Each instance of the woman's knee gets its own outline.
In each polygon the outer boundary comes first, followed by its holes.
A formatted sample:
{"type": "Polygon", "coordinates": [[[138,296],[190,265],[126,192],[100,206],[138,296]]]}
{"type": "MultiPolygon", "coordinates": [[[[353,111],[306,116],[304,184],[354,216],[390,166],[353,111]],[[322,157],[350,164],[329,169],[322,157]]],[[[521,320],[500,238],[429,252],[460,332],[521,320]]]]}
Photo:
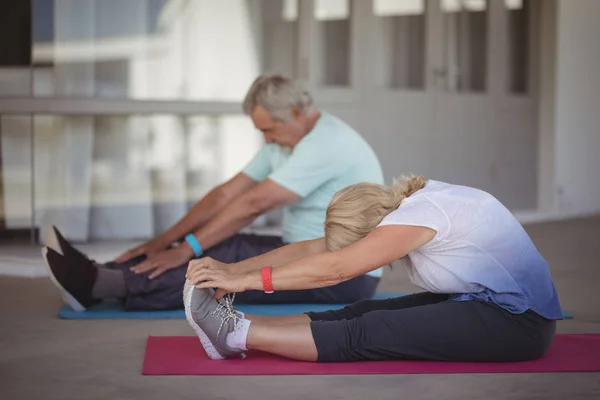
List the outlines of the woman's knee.
{"type": "Polygon", "coordinates": [[[310,313],[311,319],[316,320],[328,320],[326,321],[353,319],[361,317],[365,314],[379,310],[397,310],[405,308],[415,307],[424,304],[428,304],[421,298],[432,295],[428,293],[419,294],[376,300],[368,299],[357,301],[343,308],[322,313],[310,313]]]}
{"type": "Polygon", "coordinates": [[[394,299],[382,300],[375,300],[367,299],[358,301],[357,301],[339,310],[335,311],[340,319],[350,319],[359,318],[365,315],[365,314],[379,310],[389,310],[389,303],[394,299]]]}
{"type": "Polygon", "coordinates": [[[324,311],[322,312],[310,312],[306,313],[312,321],[339,321],[353,319],[358,317],[362,314],[362,310],[367,308],[366,306],[361,304],[361,303],[370,301],[368,300],[364,300],[344,307],[340,309],[324,311]]]}
{"type": "Polygon", "coordinates": [[[340,310],[342,315],[344,315],[344,319],[349,319],[358,318],[371,311],[375,310],[376,306],[377,300],[360,300],[349,305],[340,310]]]}

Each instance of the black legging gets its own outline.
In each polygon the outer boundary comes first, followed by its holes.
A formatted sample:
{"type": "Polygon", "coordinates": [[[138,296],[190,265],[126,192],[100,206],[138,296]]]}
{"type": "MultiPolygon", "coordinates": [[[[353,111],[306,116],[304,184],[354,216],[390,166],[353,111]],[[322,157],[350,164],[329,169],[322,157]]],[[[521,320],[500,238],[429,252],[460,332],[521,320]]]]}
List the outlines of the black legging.
{"type": "Polygon", "coordinates": [[[449,300],[450,295],[444,294],[420,293],[412,295],[384,300],[364,300],[339,310],[307,313],[311,320],[311,328],[317,349],[319,362],[342,362],[346,361],[403,359],[449,361],[504,362],[533,360],[544,355],[552,343],[557,321],[546,319],[530,310],[522,314],[514,314],[494,304],[476,301],[459,301],[449,300]]]}

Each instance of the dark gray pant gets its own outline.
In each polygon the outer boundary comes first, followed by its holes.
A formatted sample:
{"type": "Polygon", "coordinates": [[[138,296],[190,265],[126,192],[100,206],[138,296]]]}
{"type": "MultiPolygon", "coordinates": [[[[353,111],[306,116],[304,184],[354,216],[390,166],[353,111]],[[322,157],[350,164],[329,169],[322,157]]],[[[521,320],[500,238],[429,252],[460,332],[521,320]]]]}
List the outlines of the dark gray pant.
{"type": "Polygon", "coordinates": [[[307,313],[311,320],[311,329],[318,353],[318,362],[343,362],[348,361],[405,359],[418,360],[493,362],[525,361],[539,358],[544,355],[552,343],[555,331],[556,321],[546,319],[531,310],[521,314],[514,314],[494,304],[476,301],[460,301],[449,300],[450,295],[444,294],[421,293],[413,295],[385,300],[365,300],[339,310],[307,313]]]}
{"type": "MultiPolygon", "coordinates": [[[[106,267],[123,271],[127,292],[124,302],[125,310],[166,310],[183,308],[182,293],[188,264],[169,270],[152,280],[147,279],[149,272],[145,274],[136,274],[128,270],[130,267],[143,261],[145,257],[141,256],[122,264],[108,263],[106,267]]],[[[248,291],[237,294],[234,302],[238,303],[272,304],[281,303],[318,303],[345,304],[372,297],[375,291],[379,279],[368,276],[361,276],[332,287],[308,290],[276,292],[272,294],[266,294],[261,291],[248,291]]],[[[209,257],[225,263],[234,263],[263,254],[280,247],[285,244],[280,237],[238,234],[207,251],[202,257],[209,257]]]]}

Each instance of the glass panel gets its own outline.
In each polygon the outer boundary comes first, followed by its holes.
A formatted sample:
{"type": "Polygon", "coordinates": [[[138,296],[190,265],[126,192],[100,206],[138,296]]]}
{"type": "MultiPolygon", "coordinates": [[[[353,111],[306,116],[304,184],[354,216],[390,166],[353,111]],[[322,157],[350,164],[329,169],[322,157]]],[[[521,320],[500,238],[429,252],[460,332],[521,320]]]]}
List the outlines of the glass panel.
{"type": "Polygon", "coordinates": [[[0,238],[6,238],[5,233],[11,234],[18,230],[24,240],[28,238],[27,230],[31,228],[32,222],[32,187],[31,183],[32,173],[31,144],[32,118],[28,115],[5,115],[0,117],[0,238]],[[25,231],[25,236],[20,233],[25,231]]]}
{"type": "Polygon", "coordinates": [[[441,6],[444,24],[445,67],[446,85],[446,90],[450,92],[480,92],[485,91],[487,62],[487,41],[488,9],[486,0],[441,0],[441,6]]]}
{"type": "MultiPolygon", "coordinates": [[[[277,71],[292,76],[296,75],[298,0],[218,0],[33,0],[33,45],[30,53],[36,66],[34,87],[36,96],[96,96],[110,98],[240,101],[257,75],[264,71],[277,71]]],[[[0,96],[3,79],[0,73],[0,96]]]]}
{"type": "Polygon", "coordinates": [[[317,56],[318,64],[318,84],[325,86],[350,86],[351,64],[351,24],[350,20],[351,6],[349,0],[314,0],[314,17],[316,21],[318,35],[316,45],[318,49],[317,56]]]}
{"type": "Polygon", "coordinates": [[[530,43],[530,12],[531,2],[528,0],[505,0],[508,16],[509,49],[508,56],[508,88],[511,93],[518,94],[524,94],[528,92],[529,61],[530,43]]]}
{"type": "Polygon", "coordinates": [[[43,230],[52,224],[57,224],[73,239],[83,241],[98,240],[150,238],[170,227],[196,202],[211,189],[240,171],[262,145],[262,136],[256,132],[249,118],[239,115],[182,116],[170,115],[135,116],[68,116],[36,115],[35,120],[35,190],[36,224],[43,230]]]}
{"type": "Polygon", "coordinates": [[[31,92],[31,71],[30,67],[0,67],[0,96],[4,97],[15,96],[20,97],[25,96],[29,96],[31,92]]]}
{"type": "Polygon", "coordinates": [[[277,72],[294,78],[298,77],[298,22],[298,0],[262,0],[261,4],[262,20],[262,50],[263,70],[269,72],[277,72]]]}
{"type": "Polygon", "coordinates": [[[379,18],[382,35],[383,49],[385,86],[393,88],[403,88],[420,89],[424,88],[425,49],[426,45],[425,38],[426,27],[425,22],[425,0],[373,0],[373,14],[379,18]]]}

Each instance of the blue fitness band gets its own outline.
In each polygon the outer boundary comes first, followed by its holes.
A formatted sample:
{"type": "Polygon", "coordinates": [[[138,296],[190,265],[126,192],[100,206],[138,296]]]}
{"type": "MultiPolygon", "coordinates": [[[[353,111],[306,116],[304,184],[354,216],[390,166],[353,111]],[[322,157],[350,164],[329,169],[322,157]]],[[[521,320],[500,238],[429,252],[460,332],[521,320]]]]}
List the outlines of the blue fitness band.
{"type": "Polygon", "coordinates": [[[190,245],[194,252],[195,257],[198,257],[203,254],[203,249],[194,235],[190,233],[190,234],[186,235],[185,238],[186,242],[190,245]]]}

